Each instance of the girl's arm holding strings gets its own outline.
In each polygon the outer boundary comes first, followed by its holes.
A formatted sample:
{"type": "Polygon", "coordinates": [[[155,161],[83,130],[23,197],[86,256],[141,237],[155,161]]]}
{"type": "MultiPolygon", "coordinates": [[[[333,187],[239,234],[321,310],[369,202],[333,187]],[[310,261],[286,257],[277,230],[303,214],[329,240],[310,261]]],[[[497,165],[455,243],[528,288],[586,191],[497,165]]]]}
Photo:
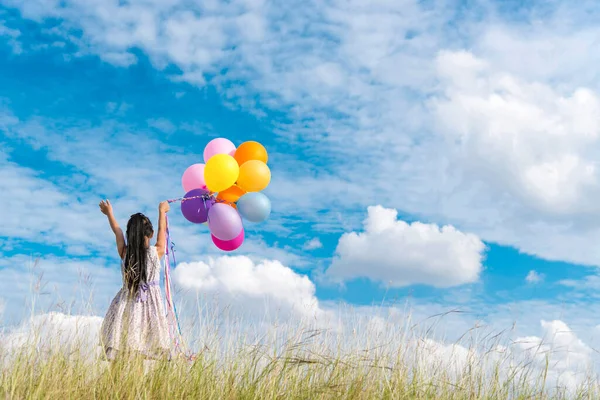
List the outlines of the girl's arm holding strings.
{"type": "Polygon", "coordinates": [[[165,201],[160,203],[159,208],[159,217],[157,239],[156,246],[159,259],[165,255],[166,249],[166,214],[170,209],[169,202],[165,201]]]}
{"type": "Polygon", "coordinates": [[[123,232],[114,216],[112,206],[109,200],[102,200],[99,205],[102,213],[107,216],[111,229],[115,235],[117,248],[119,256],[121,259],[124,257],[125,247],[125,241],[123,232]]]}

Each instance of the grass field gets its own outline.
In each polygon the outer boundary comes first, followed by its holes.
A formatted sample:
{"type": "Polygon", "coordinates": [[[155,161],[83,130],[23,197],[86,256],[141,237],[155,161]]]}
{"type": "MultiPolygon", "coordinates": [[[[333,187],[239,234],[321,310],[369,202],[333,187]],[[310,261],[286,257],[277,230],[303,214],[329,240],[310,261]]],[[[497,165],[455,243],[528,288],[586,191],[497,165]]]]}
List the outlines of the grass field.
{"type": "Polygon", "coordinates": [[[441,340],[425,339],[428,332],[407,326],[374,330],[368,327],[347,331],[286,325],[254,331],[263,333],[252,335],[239,333],[232,329],[205,331],[200,341],[202,350],[194,362],[179,360],[162,363],[131,359],[111,365],[97,358],[94,340],[82,341],[78,338],[97,335],[92,326],[83,324],[69,333],[47,330],[43,324],[51,324],[53,318],[67,321],[69,317],[55,313],[52,318],[41,319],[35,327],[39,335],[13,336],[12,343],[4,339],[1,353],[0,398],[15,399],[334,399],[535,399],[568,398],[600,399],[600,392],[591,369],[576,375],[564,365],[564,357],[553,361],[554,350],[541,343],[503,343],[502,335],[477,335],[467,332],[461,344],[443,344],[441,340]]]}
{"type": "Polygon", "coordinates": [[[102,318],[51,312],[35,313],[39,291],[34,284],[31,305],[32,309],[30,321],[19,329],[0,333],[0,399],[325,399],[600,399],[599,381],[587,357],[581,357],[581,343],[566,327],[558,324],[549,337],[515,337],[510,330],[497,333],[477,325],[452,342],[436,335],[453,312],[414,322],[409,306],[394,314],[376,308],[361,314],[350,308],[330,309],[318,319],[308,313],[302,317],[269,315],[258,321],[245,320],[238,314],[231,314],[210,299],[199,299],[187,309],[187,315],[198,314],[193,320],[182,321],[189,329],[183,332],[198,356],[193,362],[182,359],[160,362],[131,358],[111,364],[101,359],[98,334],[102,318]]]}

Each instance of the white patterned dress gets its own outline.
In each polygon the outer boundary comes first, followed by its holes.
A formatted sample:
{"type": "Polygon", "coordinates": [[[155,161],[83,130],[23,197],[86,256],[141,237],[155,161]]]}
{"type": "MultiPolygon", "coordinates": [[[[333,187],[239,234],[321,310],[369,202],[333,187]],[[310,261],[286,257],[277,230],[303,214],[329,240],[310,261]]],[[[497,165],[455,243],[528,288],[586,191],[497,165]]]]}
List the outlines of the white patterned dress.
{"type": "MultiPolygon", "coordinates": [[[[131,297],[123,279],[123,286],[114,298],[105,316],[101,329],[100,341],[107,359],[114,360],[118,353],[124,350],[137,353],[147,358],[153,358],[170,357],[170,341],[168,324],[164,309],[160,286],[160,260],[155,246],[149,246],[147,253],[147,282],[141,285],[135,296],[131,297]]],[[[122,275],[124,275],[124,263],[122,259],[121,266],[122,275]]]]}

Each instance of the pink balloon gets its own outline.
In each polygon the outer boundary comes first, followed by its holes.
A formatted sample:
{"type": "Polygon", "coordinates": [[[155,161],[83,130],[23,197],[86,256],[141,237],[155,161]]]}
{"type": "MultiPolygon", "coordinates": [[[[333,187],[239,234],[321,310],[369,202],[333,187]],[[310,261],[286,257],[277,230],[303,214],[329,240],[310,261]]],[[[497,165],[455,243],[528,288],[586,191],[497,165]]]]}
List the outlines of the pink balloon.
{"type": "Polygon", "coordinates": [[[198,164],[194,164],[187,168],[182,177],[182,184],[183,188],[186,193],[192,190],[197,189],[205,189],[206,185],[204,175],[205,164],[199,163],[198,164]]]}
{"type": "Polygon", "coordinates": [[[243,242],[245,237],[245,233],[243,229],[238,236],[232,240],[226,241],[221,240],[217,238],[211,234],[212,240],[216,247],[224,251],[232,251],[237,249],[241,246],[243,242]]]}
{"type": "Polygon", "coordinates": [[[203,157],[204,155],[204,161],[206,162],[213,156],[217,154],[227,154],[231,155],[231,153],[235,154],[236,147],[230,140],[223,138],[217,138],[210,141],[206,146],[204,150],[203,157]]]}

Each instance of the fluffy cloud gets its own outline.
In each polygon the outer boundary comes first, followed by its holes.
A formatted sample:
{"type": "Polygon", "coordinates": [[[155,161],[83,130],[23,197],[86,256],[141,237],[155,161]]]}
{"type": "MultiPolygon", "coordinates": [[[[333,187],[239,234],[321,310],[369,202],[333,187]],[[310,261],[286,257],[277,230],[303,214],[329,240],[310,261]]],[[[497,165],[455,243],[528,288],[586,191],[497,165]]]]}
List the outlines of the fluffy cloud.
{"type": "Polygon", "coordinates": [[[242,315],[254,321],[264,319],[266,315],[286,319],[291,317],[312,318],[323,316],[323,312],[315,295],[315,284],[307,277],[298,274],[278,261],[265,260],[256,264],[251,258],[244,256],[226,257],[210,258],[205,262],[181,263],[173,273],[174,281],[181,288],[199,293],[204,299],[209,300],[215,298],[220,309],[229,309],[238,316],[242,315]]]}
{"type": "MultiPolygon", "coordinates": [[[[544,11],[545,24],[530,24],[539,11],[535,5],[525,12],[522,25],[491,5],[457,16],[443,0],[426,6],[418,1],[380,1],[369,7],[353,0],[310,4],[237,1],[188,4],[181,0],[162,2],[137,0],[124,3],[106,3],[67,1],[60,4],[37,0],[23,2],[11,0],[5,4],[19,8],[25,18],[41,21],[50,17],[61,21],[52,32],[80,46],[77,55],[92,52],[120,66],[135,61],[130,49],[142,49],[158,69],[175,63],[182,72],[178,79],[205,86],[208,75],[230,105],[261,114],[256,102],[290,114],[275,133],[311,146],[332,161],[331,173],[302,177],[298,186],[306,190],[279,190],[274,201],[289,210],[302,210],[304,217],[319,221],[322,228],[339,230],[340,222],[333,212],[318,214],[313,199],[315,192],[350,211],[378,202],[431,221],[448,223],[492,241],[513,246],[540,257],[592,264],[600,264],[600,252],[588,251],[600,238],[596,199],[598,190],[594,161],[598,155],[597,116],[599,107],[594,85],[597,29],[585,15],[558,1],[544,11]],[[443,50],[469,48],[472,52],[443,50]],[[370,191],[364,192],[364,182],[369,182],[370,191]],[[84,39],[72,35],[79,30],[84,39]],[[214,74],[226,69],[226,75],[214,74]]],[[[354,227],[360,223],[348,214],[343,221],[354,227]]]]}
{"type": "Polygon", "coordinates": [[[438,287],[449,287],[477,281],[482,269],[482,262],[485,245],[476,235],[462,233],[450,225],[441,228],[434,224],[425,224],[417,222],[410,224],[397,219],[397,211],[379,206],[368,207],[368,216],[364,222],[364,232],[359,233],[353,232],[345,234],[340,238],[336,251],[336,256],[326,273],[328,277],[340,281],[361,277],[367,277],[373,280],[389,283],[393,286],[407,286],[413,284],[426,284],[438,287]]]}
{"type": "Polygon", "coordinates": [[[462,173],[471,173],[471,182],[494,183],[487,189],[510,194],[531,211],[558,217],[565,214],[587,214],[598,210],[598,205],[592,200],[599,191],[597,174],[591,149],[598,145],[600,130],[600,100],[593,91],[583,88],[564,94],[545,84],[525,81],[504,72],[495,70],[493,66],[467,52],[442,52],[438,58],[438,71],[445,94],[433,103],[439,125],[437,129],[448,135],[448,143],[459,143],[452,157],[462,173]]]}
{"type": "Polygon", "coordinates": [[[594,90],[566,85],[559,88],[539,81],[524,79],[503,70],[485,60],[465,51],[452,52],[442,51],[437,58],[437,73],[440,81],[439,92],[429,103],[435,117],[436,131],[440,133],[440,149],[444,147],[444,179],[440,181],[440,190],[445,194],[441,207],[448,219],[490,241],[514,246],[525,252],[549,259],[564,260],[585,264],[597,264],[600,256],[590,244],[600,237],[597,203],[593,199],[597,197],[600,186],[594,160],[600,148],[599,133],[600,100],[594,90]],[[474,204],[467,212],[465,204],[474,204]]]}
{"type": "MultiPolygon", "coordinates": [[[[85,259],[46,256],[38,260],[21,255],[2,258],[0,262],[0,315],[9,326],[18,322],[32,311],[31,307],[35,304],[35,312],[59,311],[72,314],[91,313],[103,316],[110,302],[122,285],[122,281],[118,261],[112,263],[103,258],[85,259]],[[5,313],[1,313],[4,303],[6,307],[5,313]]],[[[172,272],[176,288],[199,293],[209,302],[216,296],[222,310],[229,307],[239,315],[250,313],[253,317],[262,318],[266,310],[283,315],[300,313],[309,317],[321,313],[315,294],[315,285],[305,276],[298,275],[278,261],[262,261],[252,256],[210,258],[206,263],[182,263],[172,272]]],[[[194,296],[188,297],[175,295],[176,300],[185,303],[186,299],[193,303],[187,305],[191,316],[197,312],[194,296]]]]}

